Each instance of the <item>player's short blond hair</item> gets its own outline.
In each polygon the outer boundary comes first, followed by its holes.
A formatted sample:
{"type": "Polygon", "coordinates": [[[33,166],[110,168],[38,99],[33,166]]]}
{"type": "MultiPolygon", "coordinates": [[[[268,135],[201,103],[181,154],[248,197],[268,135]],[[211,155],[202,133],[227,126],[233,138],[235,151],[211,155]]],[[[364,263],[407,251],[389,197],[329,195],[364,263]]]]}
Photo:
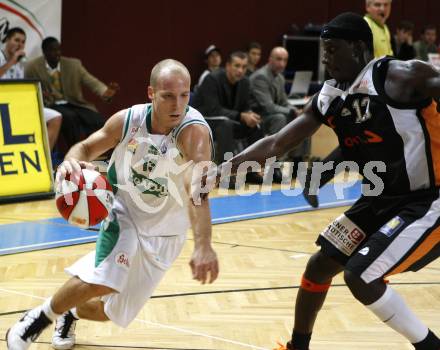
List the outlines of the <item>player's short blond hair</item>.
{"type": "MultiPolygon", "coordinates": [[[[366,0],[366,4],[367,6],[371,4],[371,3],[375,1],[376,0],[366,0]]],[[[388,0],[389,3],[393,2],[391,1],[393,0],[388,0]]]]}
{"type": "Polygon", "coordinates": [[[150,84],[153,88],[156,87],[159,79],[162,74],[178,74],[186,76],[190,79],[190,74],[187,68],[180,62],[176,60],[172,59],[166,59],[157,63],[153,68],[150,75],[150,84]]]}

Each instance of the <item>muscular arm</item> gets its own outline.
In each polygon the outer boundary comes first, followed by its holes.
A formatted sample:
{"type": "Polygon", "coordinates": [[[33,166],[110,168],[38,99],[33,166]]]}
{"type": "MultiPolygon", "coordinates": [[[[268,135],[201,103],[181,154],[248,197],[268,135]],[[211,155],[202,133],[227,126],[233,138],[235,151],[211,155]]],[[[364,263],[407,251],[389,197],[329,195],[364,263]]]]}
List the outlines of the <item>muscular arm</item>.
{"type": "Polygon", "coordinates": [[[414,60],[409,61],[390,61],[385,83],[385,92],[390,98],[397,102],[410,104],[419,102],[429,97],[438,98],[440,97],[440,72],[431,65],[422,61],[414,60]]]}
{"type": "Polygon", "coordinates": [[[311,103],[309,103],[305,108],[302,114],[283,128],[277,133],[264,138],[253,144],[242,152],[230,160],[232,164],[232,172],[235,173],[239,165],[245,161],[257,161],[263,167],[267,159],[276,156],[280,156],[293,148],[301,142],[307,137],[311,136],[320,127],[321,123],[313,111],[311,103]]]}
{"type": "MultiPolygon", "coordinates": [[[[199,205],[189,200],[189,215],[193,232],[195,245],[193,254],[190,263],[193,274],[193,278],[204,283],[207,281],[211,283],[217,278],[218,272],[218,263],[216,255],[211,246],[211,240],[212,230],[210,209],[208,198],[204,197],[199,205]]],[[[179,148],[183,155],[185,161],[193,161],[192,165],[185,170],[185,188],[190,197],[193,170],[196,165],[202,162],[207,162],[211,160],[211,141],[207,127],[199,124],[195,124],[184,128],[179,136],[178,142],[179,148]]]]}

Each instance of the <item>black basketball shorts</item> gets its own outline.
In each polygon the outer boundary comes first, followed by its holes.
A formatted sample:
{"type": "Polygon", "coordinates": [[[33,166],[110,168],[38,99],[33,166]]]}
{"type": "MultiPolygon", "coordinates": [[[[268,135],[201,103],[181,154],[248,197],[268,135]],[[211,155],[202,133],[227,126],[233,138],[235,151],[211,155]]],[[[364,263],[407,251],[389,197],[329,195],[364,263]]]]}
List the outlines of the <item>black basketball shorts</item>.
{"type": "Polygon", "coordinates": [[[347,269],[359,275],[367,283],[395,274],[407,271],[417,271],[440,256],[440,204],[439,191],[425,190],[402,195],[368,197],[362,196],[353,206],[327,226],[317,239],[323,253],[341,263],[347,269]]]}

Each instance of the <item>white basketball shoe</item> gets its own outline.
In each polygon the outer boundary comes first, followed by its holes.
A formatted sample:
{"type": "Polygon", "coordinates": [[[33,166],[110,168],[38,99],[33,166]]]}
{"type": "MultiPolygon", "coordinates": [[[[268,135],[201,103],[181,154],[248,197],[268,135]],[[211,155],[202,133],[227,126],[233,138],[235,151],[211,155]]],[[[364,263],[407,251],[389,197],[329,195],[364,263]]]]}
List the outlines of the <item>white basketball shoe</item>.
{"type": "Polygon", "coordinates": [[[15,324],[7,331],[6,336],[6,342],[8,350],[27,350],[30,346],[38,337],[44,329],[52,323],[50,319],[46,316],[42,310],[41,306],[37,307],[24,314],[20,321],[15,324]]]}
{"type": "Polygon", "coordinates": [[[52,347],[57,350],[65,350],[74,348],[76,338],[74,333],[76,325],[77,320],[70,311],[67,311],[57,319],[54,332],[52,339],[52,347]]]}

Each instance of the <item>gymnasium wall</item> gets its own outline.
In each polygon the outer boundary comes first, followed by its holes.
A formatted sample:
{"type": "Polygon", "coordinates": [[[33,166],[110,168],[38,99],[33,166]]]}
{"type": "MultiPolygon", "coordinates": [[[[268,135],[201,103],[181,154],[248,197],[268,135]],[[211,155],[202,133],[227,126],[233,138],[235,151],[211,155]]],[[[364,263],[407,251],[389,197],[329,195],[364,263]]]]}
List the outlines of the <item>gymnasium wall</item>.
{"type": "MultiPolygon", "coordinates": [[[[87,69],[105,82],[118,81],[121,87],[120,93],[111,105],[107,105],[92,96],[91,100],[97,102],[98,109],[107,116],[124,107],[145,101],[148,73],[154,64],[161,59],[171,57],[182,61],[190,70],[193,80],[197,79],[203,69],[203,51],[209,44],[214,43],[221,48],[224,54],[236,49],[243,49],[249,41],[258,40],[263,46],[263,62],[272,47],[281,43],[282,34],[288,32],[293,22],[302,28],[306,23],[324,23],[339,13],[345,11],[364,12],[364,0],[274,0],[270,1],[254,0],[226,0],[217,2],[197,0],[188,1],[108,0],[64,0],[62,12],[62,40],[63,54],[80,58],[87,69]]],[[[440,0],[394,0],[389,24],[392,30],[401,19],[412,20],[416,26],[416,39],[423,23],[436,23],[440,12],[440,0]]]]}

